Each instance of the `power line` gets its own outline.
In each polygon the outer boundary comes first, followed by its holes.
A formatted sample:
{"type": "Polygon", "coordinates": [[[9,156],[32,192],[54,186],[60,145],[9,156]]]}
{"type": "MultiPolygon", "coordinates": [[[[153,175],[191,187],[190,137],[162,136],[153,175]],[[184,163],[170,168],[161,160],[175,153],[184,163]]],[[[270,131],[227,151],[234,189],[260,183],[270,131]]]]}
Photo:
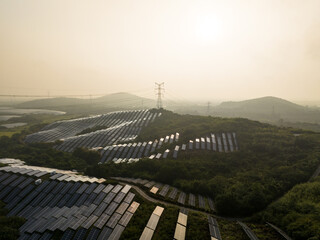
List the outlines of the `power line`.
{"type": "Polygon", "coordinates": [[[157,97],[157,108],[159,109],[163,107],[162,102],[162,97],[163,95],[162,90],[164,93],[164,82],[160,83],[155,83],[156,86],[155,89],[157,97]]]}

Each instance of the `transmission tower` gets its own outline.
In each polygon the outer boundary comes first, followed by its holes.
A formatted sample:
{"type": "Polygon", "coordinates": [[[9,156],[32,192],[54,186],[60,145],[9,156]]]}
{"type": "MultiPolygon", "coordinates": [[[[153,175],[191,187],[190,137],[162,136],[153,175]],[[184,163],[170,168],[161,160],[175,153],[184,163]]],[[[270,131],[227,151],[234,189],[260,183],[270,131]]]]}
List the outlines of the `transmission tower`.
{"type": "Polygon", "coordinates": [[[162,102],[162,98],[164,90],[164,82],[160,83],[155,83],[156,87],[155,85],[155,89],[157,97],[157,108],[159,109],[163,107],[162,102]]]}

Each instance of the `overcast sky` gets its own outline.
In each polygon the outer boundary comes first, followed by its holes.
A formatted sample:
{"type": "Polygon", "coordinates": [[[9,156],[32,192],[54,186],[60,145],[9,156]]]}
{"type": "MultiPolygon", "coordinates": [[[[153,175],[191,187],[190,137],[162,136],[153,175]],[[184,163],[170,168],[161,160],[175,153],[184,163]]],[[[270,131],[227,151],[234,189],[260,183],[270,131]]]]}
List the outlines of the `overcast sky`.
{"type": "Polygon", "coordinates": [[[154,98],[154,82],[165,82],[166,96],[179,99],[225,99],[232,100],[252,98],[272,95],[292,100],[320,100],[320,0],[314,0],[166,0],[4,0],[0,0],[0,94],[104,94],[125,91],[154,98]]]}

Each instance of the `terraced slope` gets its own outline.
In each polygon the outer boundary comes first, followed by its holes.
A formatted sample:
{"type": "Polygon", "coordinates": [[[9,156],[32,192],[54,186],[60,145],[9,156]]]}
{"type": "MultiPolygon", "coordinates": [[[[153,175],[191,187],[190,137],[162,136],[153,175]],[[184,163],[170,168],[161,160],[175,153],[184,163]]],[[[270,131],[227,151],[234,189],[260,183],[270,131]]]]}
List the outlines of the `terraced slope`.
{"type": "Polygon", "coordinates": [[[161,114],[147,110],[137,110],[135,111],[119,111],[101,115],[56,122],[45,127],[39,132],[27,136],[25,140],[27,143],[42,142],[54,142],[58,140],[63,142],[55,147],[62,151],[71,152],[76,148],[81,147],[92,148],[103,147],[121,142],[129,141],[133,140],[137,137],[141,130],[161,114]],[[104,127],[106,128],[84,134],[76,135],[88,129],[94,129],[98,127],[104,127]]]}

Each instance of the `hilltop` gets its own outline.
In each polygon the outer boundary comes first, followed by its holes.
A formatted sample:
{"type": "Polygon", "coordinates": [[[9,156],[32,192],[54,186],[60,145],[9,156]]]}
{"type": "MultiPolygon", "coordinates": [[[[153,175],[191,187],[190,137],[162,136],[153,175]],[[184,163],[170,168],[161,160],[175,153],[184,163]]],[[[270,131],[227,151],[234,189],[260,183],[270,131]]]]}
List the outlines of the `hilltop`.
{"type": "Polygon", "coordinates": [[[267,122],[279,125],[287,126],[300,127],[311,130],[320,130],[320,110],[316,108],[311,108],[299,105],[283,99],[269,96],[265,97],[247,100],[235,102],[232,101],[228,102],[224,102],[217,106],[213,108],[213,115],[217,116],[228,117],[242,117],[260,121],[267,122]]]}

